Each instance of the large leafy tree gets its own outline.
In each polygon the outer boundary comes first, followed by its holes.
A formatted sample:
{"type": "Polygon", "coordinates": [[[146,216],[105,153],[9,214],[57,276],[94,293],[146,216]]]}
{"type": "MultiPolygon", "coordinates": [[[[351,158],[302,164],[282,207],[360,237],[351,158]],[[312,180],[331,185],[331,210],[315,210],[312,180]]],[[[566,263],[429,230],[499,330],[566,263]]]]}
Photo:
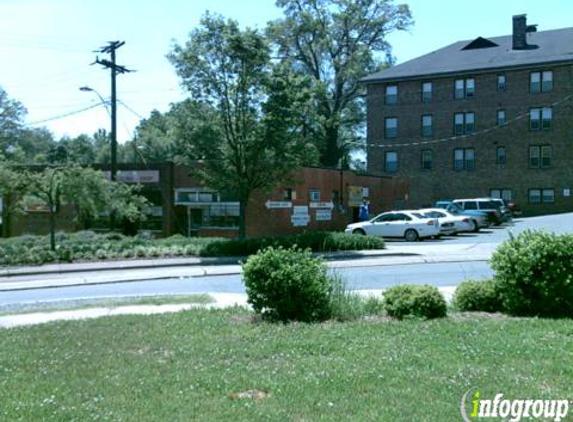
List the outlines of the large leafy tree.
{"type": "Polygon", "coordinates": [[[194,102],[203,105],[195,107],[205,116],[196,126],[195,135],[187,138],[186,154],[192,158],[199,158],[203,161],[197,172],[206,184],[216,189],[233,191],[240,203],[240,213],[239,238],[246,237],[245,225],[247,204],[254,190],[268,188],[302,162],[304,158],[312,156],[297,126],[300,121],[301,106],[307,99],[304,81],[287,72],[281,67],[274,68],[271,62],[270,49],[263,35],[252,29],[241,30],[236,22],[207,14],[203,17],[200,27],[192,31],[189,41],[184,46],[176,45],[169,56],[194,102]]]}
{"type": "Polygon", "coordinates": [[[135,160],[141,160],[147,163],[172,161],[179,162],[190,158],[189,153],[189,144],[206,129],[205,120],[213,111],[210,106],[193,100],[188,99],[181,102],[173,103],[168,111],[163,113],[156,110],[152,111],[149,118],[142,120],[137,128],[137,138],[131,143],[135,160]]]}
{"type": "Polygon", "coordinates": [[[315,114],[310,116],[309,127],[312,131],[320,150],[322,165],[335,166],[347,150],[349,141],[356,141],[363,129],[364,107],[359,79],[392,63],[391,48],[386,36],[393,31],[408,29],[412,23],[410,11],[407,5],[394,5],[392,0],[277,0],[276,4],[284,10],[284,18],[269,23],[267,33],[276,46],[279,58],[290,65],[294,71],[312,77],[313,83],[315,114]]]}
{"type": "Polygon", "coordinates": [[[23,203],[46,206],[49,213],[51,250],[55,250],[56,218],[62,206],[67,205],[74,205],[77,217],[84,222],[97,217],[106,211],[110,211],[120,218],[124,218],[130,221],[141,220],[145,218],[144,211],[149,204],[147,200],[139,194],[137,186],[132,186],[117,182],[112,182],[105,179],[103,172],[78,166],[58,166],[54,167],[47,167],[40,171],[31,171],[21,170],[20,177],[24,180],[28,190],[28,196],[22,200],[23,203]]]}

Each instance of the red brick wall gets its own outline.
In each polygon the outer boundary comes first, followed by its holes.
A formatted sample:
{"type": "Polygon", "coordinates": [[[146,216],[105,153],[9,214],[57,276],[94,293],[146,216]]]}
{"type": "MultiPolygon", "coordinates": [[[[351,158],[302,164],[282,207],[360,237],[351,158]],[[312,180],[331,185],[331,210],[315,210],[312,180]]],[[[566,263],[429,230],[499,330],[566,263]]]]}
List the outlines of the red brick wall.
{"type": "MultiPolygon", "coordinates": [[[[403,180],[388,177],[357,175],[350,171],[343,172],[342,177],[343,197],[345,212],[341,212],[336,206],[331,210],[332,221],[316,221],[316,209],[309,207],[308,212],[310,219],[308,226],[294,227],[291,220],[294,208],[267,209],[266,204],[267,200],[274,201],[284,201],[284,190],[290,187],[297,198],[292,200],[292,206],[310,206],[309,190],[316,189],[320,191],[320,202],[329,202],[333,199],[331,191],[340,190],[341,182],[341,174],[339,170],[316,168],[303,168],[294,172],[285,183],[267,192],[260,191],[254,193],[247,207],[247,236],[256,237],[298,233],[311,230],[343,230],[348,223],[353,221],[353,210],[347,206],[349,186],[361,186],[369,189],[372,215],[395,207],[395,199],[404,197],[407,192],[408,186],[403,180]]],[[[183,167],[175,167],[173,176],[174,188],[195,187],[201,186],[197,179],[189,175],[191,169],[183,167]]],[[[201,229],[197,235],[204,236],[217,236],[232,237],[238,234],[237,230],[227,229],[201,229]]]]}
{"type": "Polygon", "coordinates": [[[514,199],[527,214],[573,211],[573,196],[563,196],[563,188],[573,189],[573,151],[571,147],[573,128],[573,100],[562,101],[573,93],[573,65],[536,65],[526,69],[473,73],[469,71],[460,75],[391,82],[399,86],[399,99],[396,105],[384,105],[384,82],[368,85],[368,171],[374,174],[384,174],[384,152],[389,150],[398,152],[399,171],[397,175],[408,179],[411,187],[408,208],[428,205],[439,199],[463,198],[489,195],[490,189],[512,189],[514,199]],[[474,112],[477,136],[419,145],[420,142],[453,137],[453,117],[455,112],[474,112]],[[529,108],[554,105],[552,127],[549,131],[529,131],[529,108]],[[528,153],[531,145],[553,145],[553,166],[549,168],[529,168],[528,153]],[[545,93],[529,93],[530,71],[553,70],[553,91],[545,93]],[[454,148],[473,148],[475,152],[475,170],[453,170],[454,148]],[[475,78],[475,97],[454,101],[454,79],[475,78]],[[528,190],[538,188],[555,188],[555,204],[528,204],[528,190]],[[398,138],[384,140],[384,121],[385,117],[398,117],[398,138]],[[423,114],[433,114],[434,135],[431,139],[421,138],[421,118],[423,114]],[[425,81],[433,81],[433,99],[427,103],[421,102],[421,83],[425,81]],[[433,168],[429,170],[421,169],[421,149],[433,151],[433,168]],[[507,125],[496,129],[496,116],[499,109],[506,110],[507,125]],[[506,147],[507,164],[496,164],[496,151],[498,147],[506,147]],[[497,92],[497,74],[506,74],[506,91],[497,92]],[[395,145],[387,148],[379,147],[389,144],[395,145]]]}

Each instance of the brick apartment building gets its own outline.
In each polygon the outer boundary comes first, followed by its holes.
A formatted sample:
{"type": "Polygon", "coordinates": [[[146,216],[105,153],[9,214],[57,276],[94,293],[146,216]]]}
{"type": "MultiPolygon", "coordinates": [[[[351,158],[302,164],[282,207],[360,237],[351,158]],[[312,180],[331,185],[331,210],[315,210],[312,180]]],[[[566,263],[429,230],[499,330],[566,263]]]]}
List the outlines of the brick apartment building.
{"type": "Polygon", "coordinates": [[[373,174],[400,175],[409,180],[410,190],[407,207],[430,206],[435,200],[489,196],[512,199],[529,215],[573,210],[573,28],[536,32],[536,26],[527,24],[525,15],[513,16],[513,34],[506,36],[460,41],[433,52],[367,77],[362,81],[367,85],[368,171],[373,174]]]}

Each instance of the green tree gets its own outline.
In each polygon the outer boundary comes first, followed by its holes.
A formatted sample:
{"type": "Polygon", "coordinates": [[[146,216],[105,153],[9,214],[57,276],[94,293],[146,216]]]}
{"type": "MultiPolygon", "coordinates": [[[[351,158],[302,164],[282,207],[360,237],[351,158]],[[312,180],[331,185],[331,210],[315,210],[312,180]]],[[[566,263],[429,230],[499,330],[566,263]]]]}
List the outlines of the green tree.
{"type": "Polygon", "coordinates": [[[2,211],[1,215],[2,225],[2,237],[10,237],[11,217],[22,210],[21,202],[29,190],[29,186],[26,182],[26,178],[22,176],[22,170],[15,168],[7,162],[0,161],[0,198],[2,201],[2,211]]]}
{"type": "Polygon", "coordinates": [[[57,167],[48,167],[38,172],[25,172],[23,176],[29,189],[28,196],[24,201],[29,204],[40,204],[45,206],[49,209],[50,233],[50,249],[55,250],[56,217],[62,206],[67,205],[73,205],[80,220],[84,223],[97,217],[106,211],[114,212],[118,218],[124,218],[130,221],[144,220],[144,209],[149,205],[147,200],[138,193],[138,187],[116,182],[111,182],[105,179],[103,172],[78,166],[61,166],[57,167]]]}
{"type": "Polygon", "coordinates": [[[386,38],[392,31],[408,29],[412,23],[410,11],[407,5],[394,5],[392,0],[277,0],[276,4],[283,9],[284,17],[268,24],[267,33],[275,44],[279,57],[296,71],[313,78],[313,85],[315,113],[310,116],[309,126],[320,150],[322,164],[335,167],[347,149],[344,145],[360,138],[365,118],[360,79],[369,74],[378,71],[392,62],[391,47],[386,38]]]}
{"type": "Polygon", "coordinates": [[[252,29],[241,30],[236,22],[207,14],[203,17],[200,27],[194,30],[185,46],[175,46],[169,57],[193,100],[204,105],[201,112],[205,117],[195,127],[195,136],[188,138],[186,154],[192,158],[201,158],[202,164],[196,171],[206,184],[221,191],[231,189],[240,201],[239,238],[245,238],[246,209],[253,190],[271,187],[312,153],[295,125],[300,115],[301,105],[307,101],[304,80],[284,72],[284,68],[273,69],[270,57],[270,49],[263,35],[252,29]]]}

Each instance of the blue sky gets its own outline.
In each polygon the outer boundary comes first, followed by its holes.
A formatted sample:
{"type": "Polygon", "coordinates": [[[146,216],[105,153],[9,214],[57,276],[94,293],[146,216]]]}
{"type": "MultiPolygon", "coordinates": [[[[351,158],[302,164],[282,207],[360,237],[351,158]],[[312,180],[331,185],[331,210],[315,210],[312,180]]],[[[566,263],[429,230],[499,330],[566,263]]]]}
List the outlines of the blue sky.
{"type": "MultiPolygon", "coordinates": [[[[138,72],[118,76],[118,97],[127,105],[118,107],[118,137],[121,142],[131,138],[140,116],[147,117],[152,109],[166,111],[170,103],[178,101],[185,97],[172,66],[165,57],[174,42],[185,43],[191,29],[196,26],[205,11],[209,10],[237,20],[243,26],[264,27],[267,21],[280,17],[281,13],[272,0],[138,0],[0,0],[0,84],[11,98],[21,101],[28,110],[27,122],[32,123],[67,114],[100,103],[97,94],[79,91],[79,87],[88,85],[106,98],[110,95],[109,71],[92,64],[97,53],[92,52],[113,39],[127,42],[117,53],[117,62],[138,72]]],[[[530,0],[408,0],[416,22],[410,31],[388,35],[398,64],[456,41],[483,36],[510,35],[512,14],[527,13],[529,24],[538,24],[538,31],[571,26],[570,18],[573,14],[573,2],[569,0],[534,1],[530,0]]],[[[88,111],[36,125],[48,127],[58,137],[65,135],[91,134],[101,127],[109,130],[109,116],[101,106],[88,111]]]]}

